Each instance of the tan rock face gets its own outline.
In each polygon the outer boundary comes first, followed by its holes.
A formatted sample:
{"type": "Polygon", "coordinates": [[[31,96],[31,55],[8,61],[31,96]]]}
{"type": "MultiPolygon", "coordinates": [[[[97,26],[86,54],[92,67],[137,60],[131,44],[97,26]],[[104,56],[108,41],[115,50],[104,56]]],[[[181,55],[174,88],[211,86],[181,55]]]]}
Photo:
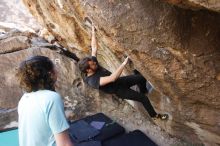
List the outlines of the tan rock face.
{"type": "Polygon", "coordinates": [[[1,0],[0,2],[1,10],[0,21],[0,25],[2,25],[9,28],[15,28],[24,31],[28,30],[29,31],[37,30],[41,28],[33,17],[29,12],[28,14],[28,10],[24,5],[21,0],[9,0],[11,1],[5,0],[1,0]]]}
{"type": "Polygon", "coordinates": [[[213,11],[220,12],[220,2],[217,0],[205,0],[207,1],[201,0],[163,0],[165,1],[172,4],[185,8],[188,8],[196,10],[205,9],[211,10],[213,11]]]}
{"type": "Polygon", "coordinates": [[[1,54],[5,53],[9,53],[10,51],[12,52],[28,48],[29,47],[28,44],[28,38],[24,36],[15,36],[17,37],[12,37],[2,40],[0,45],[2,49],[0,51],[1,54]]]}
{"type": "MultiPolygon", "coordinates": [[[[88,53],[90,42],[90,30],[86,25],[84,18],[88,16],[92,19],[97,30],[98,43],[99,47],[99,58],[102,64],[111,70],[115,70],[124,55],[129,55],[135,66],[155,87],[161,94],[158,98],[152,99],[158,111],[164,111],[170,114],[171,120],[161,126],[167,131],[172,134],[183,138],[189,141],[200,142],[207,144],[219,144],[220,130],[220,112],[219,108],[220,104],[220,84],[219,80],[220,64],[219,48],[220,44],[220,14],[207,11],[194,11],[182,9],[159,1],[150,0],[122,1],[113,0],[109,1],[97,0],[72,0],[68,1],[58,0],[23,0],[26,5],[34,16],[66,47],[73,52],[83,51],[84,53],[88,53]],[[203,135],[204,130],[212,133],[212,138],[203,135]]],[[[216,5],[218,10],[218,1],[213,1],[216,5]]],[[[197,1],[199,5],[203,5],[203,2],[197,1]]]]}

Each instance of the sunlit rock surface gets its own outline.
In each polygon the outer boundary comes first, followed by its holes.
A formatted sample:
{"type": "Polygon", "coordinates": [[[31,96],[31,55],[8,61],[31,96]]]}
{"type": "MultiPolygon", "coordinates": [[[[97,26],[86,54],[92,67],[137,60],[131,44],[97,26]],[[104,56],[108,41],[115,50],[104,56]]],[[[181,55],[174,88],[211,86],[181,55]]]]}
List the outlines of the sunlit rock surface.
{"type": "Polygon", "coordinates": [[[3,26],[10,28],[14,28],[25,31],[26,30],[32,31],[40,29],[40,26],[33,17],[28,11],[26,7],[24,5],[21,0],[1,0],[0,3],[0,11],[1,9],[0,18],[0,25],[3,26]]]}

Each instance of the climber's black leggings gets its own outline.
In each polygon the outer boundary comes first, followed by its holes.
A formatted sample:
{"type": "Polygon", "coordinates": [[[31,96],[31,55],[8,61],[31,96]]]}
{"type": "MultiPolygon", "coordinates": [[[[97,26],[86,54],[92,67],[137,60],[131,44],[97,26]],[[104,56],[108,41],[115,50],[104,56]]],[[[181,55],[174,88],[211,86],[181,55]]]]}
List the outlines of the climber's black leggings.
{"type": "Polygon", "coordinates": [[[118,79],[116,81],[118,89],[115,92],[115,93],[119,98],[132,100],[141,102],[151,117],[155,117],[157,113],[155,111],[151,103],[148,98],[144,93],[145,93],[147,89],[146,88],[146,80],[143,76],[139,75],[131,75],[129,76],[121,77],[118,79]],[[129,88],[134,85],[138,85],[139,89],[140,89],[140,93],[129,88]]]}

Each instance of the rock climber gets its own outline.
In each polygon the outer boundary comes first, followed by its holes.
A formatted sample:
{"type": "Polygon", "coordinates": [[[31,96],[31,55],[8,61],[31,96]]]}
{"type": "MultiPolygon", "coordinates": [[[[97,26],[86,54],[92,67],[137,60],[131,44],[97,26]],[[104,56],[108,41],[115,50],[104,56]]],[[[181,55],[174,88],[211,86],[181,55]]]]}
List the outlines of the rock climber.
{"type": "Polygon", "coordinates": [[[144,107],[152,118],[154,119],[167,120],[169,115],[165,114],[158,114],[154,109],[151,103],[146,95],[145,95],[148,91],[146,87],[146,79],[140,74],[126,76],[120,77],[121,74],[127,63],[129,58],[127,57],[121,65],[112,73],[106,69],[99,65],[99,63],[96,56],[97,54],[97,44],[94,25],[92,23],[92,36],[91,45],[92,53],[90,57],[86,57],[79,61],[78,66],[84,77],[84,81],[90,86],[96,89],[98,89],[106,93],[112,94],[116,94],[119,98],[137,101],[142,103],[144,107]],[[140,92],[135,91],[130,88],[130,87],[134,85],[138,85],[140,92]]]}

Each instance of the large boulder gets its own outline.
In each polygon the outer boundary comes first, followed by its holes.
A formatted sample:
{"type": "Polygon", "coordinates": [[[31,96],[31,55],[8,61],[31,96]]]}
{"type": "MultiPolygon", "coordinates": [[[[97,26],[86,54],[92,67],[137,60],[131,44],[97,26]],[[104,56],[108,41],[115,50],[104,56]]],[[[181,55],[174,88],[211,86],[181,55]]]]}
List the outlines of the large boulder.
{"type": "MultiPolygon", "coordinates": [[[[154,86],[160,93],[157,98],[152,99],[157,110],[168,112],[170,116],[170,120],[166,123],[160,124],[165,130],[171,134],[185,139],[193,143],[201,143],[213,145],[219,144],[220,134],[220,112],[219,108],[220,104],[220,76],[220,58],[219,54],[220,38],[220,14],[206,10],[200,11],[194,11],[180,8],[161,1],[151,0],[122,1],[112,0],[105,1],[101,0],[71,0],[67,1],[61,0],[23,0],[25,4],[38,21],[52,33],[61,44],[73,52],[83,52],[88,55],[90,48],[90,33],[89,22],[85,21],[85,17],[89,17],[94,23],[97,30],[98,44],[99,48],[98,57],[103,65],[114,71],[121,61],[124,55],[129,55],[134,64],[134,68],[140,71],[154,86]]],[[[219,6],[218,1],[213,2],[219,6]]],[[[198,3],[202,5],[203,1],[198,3]]],[[[217,12],[220,7],[217,6],[217,12]]]]}

